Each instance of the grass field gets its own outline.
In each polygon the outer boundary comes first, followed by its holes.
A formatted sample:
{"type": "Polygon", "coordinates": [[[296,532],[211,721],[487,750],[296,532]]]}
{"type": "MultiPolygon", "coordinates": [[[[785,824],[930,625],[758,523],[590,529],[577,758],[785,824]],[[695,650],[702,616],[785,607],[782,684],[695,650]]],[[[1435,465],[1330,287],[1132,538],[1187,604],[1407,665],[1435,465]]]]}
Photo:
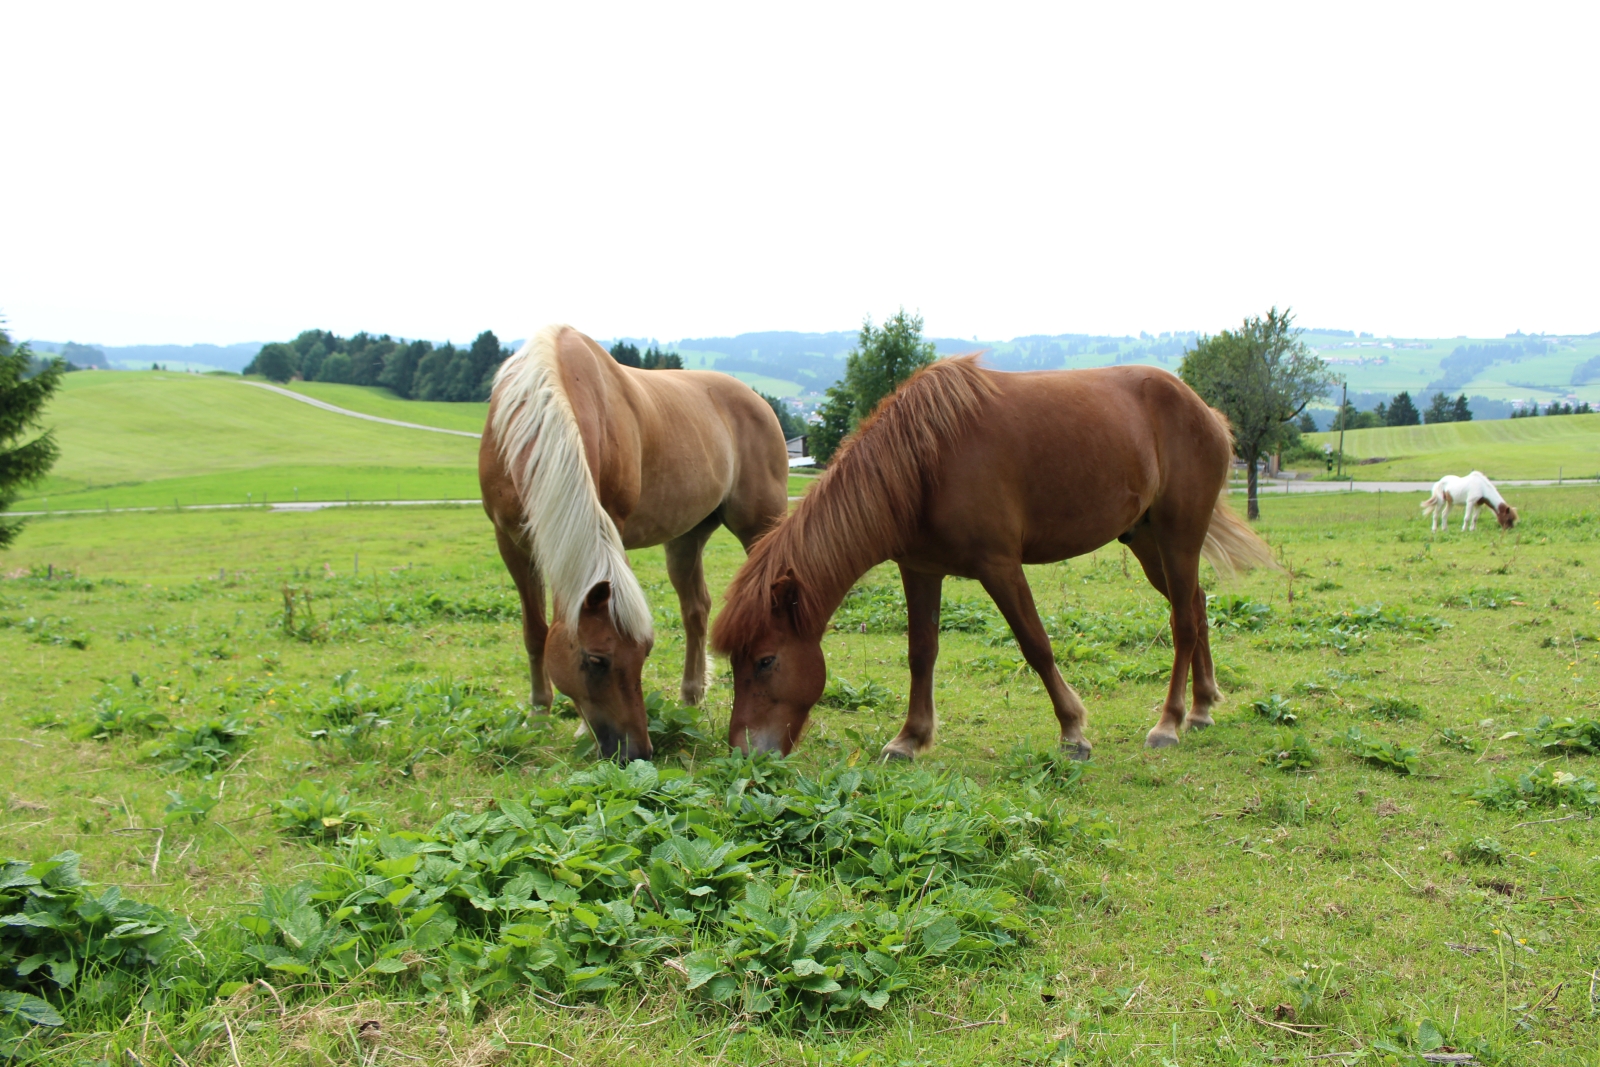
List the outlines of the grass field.
{"type": "MultiPolygon", "coordinates": [[[[481,434],[487,418],[488,403],[436,402],[403,399],[386,388],[314,382],[293,381],[280,387],[347,409],[384,418],[481,434]]],[[[252,375],[252,380],[265,381],[252,375]]]]}
{"type": "MultiPolygon", "coordinates": [[[[1435,480],[1447,473],[1464,474],[1477,468],[1493,479],[1600,478],[1600,414],[1589,414],[1346,431],[1343,444],[1346,455],[1361,459],[1385,457],[1385,461],[1346,469],[1358,480],[1435,480]]],[[[1306,439],[1316,445],[1338,447],[1338,433],[1307,434],[1306,439]]]]}
{"type": "MultiPolygon", "coordinates": [[[[972,583],[947,582],[938,746],[922,764],[852,777],[897,728],[906,681],[903,618],[889,567],[869,574],[824,643],[836,682],[790,766],[719,760],[720,742],[694,747],[688,719],[667,723],[691,748],[657,762],[694,775],[645,789],[590,775],[568,732],[526,727],[517,704],[527,689],[514,599],[477,508],[137,514],[39,520],[4,559],[0,591],[0,736],[9,765],[0,855],[35,861],[73,849],[88,878],[189,917],[196,931],[158,966],[86,967],[41,1055],[51,1063],[317,1064],[338,1063],[830,1064],[1301,1063],[1340,1052],[1397,1064],[1418,1050],[1474,1052],[1483,1063],[1592,1064],[1600,1054],[1600,1013],[1591,976],[1600,965],[1600,843],[1589,802],[1600,759],[1571,744],[1542,751],[1524,735],[1544,716],[1577,717],[1565,736],[1593,741],[1600,642],[1599,489],[1523,490],[1517,532],[1429,537],[1409,496],[1267,497],[1261,527],[1293,571],[1238,578],[1212,605],[1219,672],[1230,697],[1215,728],[1159,753],[1141,747],[1169,665],[1161,604],[1117,546],[1030,574],[1064,671],[1085,696],[1096,757],[1078,780],[1047,758],[1056,730],[1043,692],[972,583]],[[451,925],[405,892],[424,847],[427,870],[488,869],[518,832],[488,829],[537,810],[544,869],[596,899],[605,863],[553,856],[633,834],[614,874],[629,911],[580,903],[547,878],[538,895],[438,883],[451,925]],[[851,975],[821,926],[852,918],[882,924],[881,1006],[805,1014],[851,975]],[[741,901],[745,886],[796,924],[759,948],[774,977],[717,1002],[711,964],[770,935],[741,901]],[[537,930],[563,913],[588,955],[558,967],[537,930]],[[388,905],[355,884],[299,905],[280,891],[306,880],[334,886],[345,873],[396,894],[388,905]],[[827,828],[842,841],[830,859],[801,862],[792,837],[827,828]],[[470,982],[494,951],[544,979],[470,982]],[[709,859],[714,837],[736,823],[756,849],[742,858],[709,859]],[[480,934],[473,918],[518,909],[533,924],[480,934]],[[675,897],[672,878],[688,870],[709,896],[675,897]],[[885,797],[917,797],[915,810],[884,816],[885,797]],[[650,841],[696,837],[664,857],[650,841]],[[685,823],[656,821],[690,797],[685,823]]],[[[681,636],[659,549],[633,554],[658,620],[646,691],[670,690],[680,668],[681,636]]],[[[708,549],[709,582],[719,592],[743,557],[721,533],[708,549]]],[[[697,729],[720,738],[731,690],[719,675],[697,729]]]]}
{"type": "MultiPolygon", "coordinates": [[[[477,442],[467,438],[389,426],[341,416],[227,378],[154,372],[68,374],[45,419],[55,429],[62,454],[51,475],[14,506],[18,510],[187,505],[290,499],[298,489],[299,499],[469,499],[477,496],[477,442]]],[[[380,408],[379,398],[353,387],[313,386],[304,391],[335,403],[353,398],[329,392],[351,388],[359,402],[380,408]]],[[[438,409],[455,405],[411,405],[393,400],[407,412],[406,421],[428,423],[438,409]]],[[[391,417],[387,408],[370,412],[391,417]]]]}

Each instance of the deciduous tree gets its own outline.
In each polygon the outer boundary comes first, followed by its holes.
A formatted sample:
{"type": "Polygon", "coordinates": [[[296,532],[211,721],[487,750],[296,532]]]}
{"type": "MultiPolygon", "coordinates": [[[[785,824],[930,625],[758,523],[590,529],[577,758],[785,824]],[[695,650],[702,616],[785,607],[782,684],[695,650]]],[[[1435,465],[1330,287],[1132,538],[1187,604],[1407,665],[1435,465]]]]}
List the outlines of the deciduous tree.
{"type": "Polygon", "coordinates": [[[827,390],[825,400],[819,411],[822,423],[811,428],[811,451],[820,463],[826,463],[837,450],[842,441],[879,403],[917,370],[934,362],[936,357],[935,344],[921,338],[923,320],[920,315],[907,315],[903,307],[880,327],[875,327],[869,317],[863,324],[856,348],[849,353],[843,378],[827,390]]]}
{"type": "Polygon", "coordinates": [[[1310,401],[1325,396],[1333,382],[1333,374],[1300,338],[1289,309],[1280,313],[1274,306],[1264,318],[1247,318],[1239,329],[1201,338],[1185,355],[1178,373],[1201,397],[1227,415],[1234,429],[1236,453],[1246,462],[1249,519],[1259,518],[1257,467],[1260,457],[1272,451],[1287,438],[1289,424],[1310,401]]]}

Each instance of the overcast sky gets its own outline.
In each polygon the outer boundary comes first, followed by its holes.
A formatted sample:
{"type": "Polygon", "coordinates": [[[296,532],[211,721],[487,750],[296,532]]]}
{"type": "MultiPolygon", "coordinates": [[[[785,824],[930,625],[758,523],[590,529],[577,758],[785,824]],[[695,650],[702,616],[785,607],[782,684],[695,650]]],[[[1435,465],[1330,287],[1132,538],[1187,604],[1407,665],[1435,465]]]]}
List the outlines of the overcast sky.
{"type": "Polygon", "coordinates": [[[991,339],[1033,333],[1216,330],[1276,304],[1293,306],[1301,323],[1413,337],[1600,330],[1600,98],[1594,63],[1600,4],[1442,4],[726,5],[76,4],[19,2],[0,5],[0,311],[15,336],[114,344],[282,339],[311,326],[463,341],[487,327],[511,338],[565,320],[595,336],[694,337],[761,329],[844,330],[903,305],[923,312],[930,334],[991,339]]]}

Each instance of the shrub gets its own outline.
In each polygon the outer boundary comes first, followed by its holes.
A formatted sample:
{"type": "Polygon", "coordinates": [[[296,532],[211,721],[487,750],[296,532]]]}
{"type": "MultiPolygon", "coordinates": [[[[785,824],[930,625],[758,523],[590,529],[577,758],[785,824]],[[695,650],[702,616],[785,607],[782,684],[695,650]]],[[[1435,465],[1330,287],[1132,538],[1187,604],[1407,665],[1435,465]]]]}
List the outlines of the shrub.
{"type": "Polygon", "coordinates": [[[1424,712],[1421,706],[1412,701],[1400,697],[1386,696],[1372,699],[1366,712],[1371,717],[1395,722],[1420,718],[1424,712]]]}
{"type": "Polygon", "coordinates": [[[835,675],[830,677],[819,705],[849,711],[880,712],[892,711],[898,702],[896,696],[886,687],[877,682],[869,680],[857,686],[841,676],[835,675]]]}

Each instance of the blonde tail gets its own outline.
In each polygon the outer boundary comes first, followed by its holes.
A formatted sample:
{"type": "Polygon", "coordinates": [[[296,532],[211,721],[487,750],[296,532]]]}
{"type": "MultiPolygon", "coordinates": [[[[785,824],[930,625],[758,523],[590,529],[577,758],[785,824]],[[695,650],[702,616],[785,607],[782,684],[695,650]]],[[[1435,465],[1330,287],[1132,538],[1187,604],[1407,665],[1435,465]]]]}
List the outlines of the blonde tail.
{"type": "Polygon", "coordinates": [[[1228,490],[1225,486],[1217,500],[1201,552],[1203,558],[1210,562],[1222,577],[1229,578],[1239,571],[1262,567],[1282,569],[1273,557],[1270,547],[1227,504],[1228,490]]]}

